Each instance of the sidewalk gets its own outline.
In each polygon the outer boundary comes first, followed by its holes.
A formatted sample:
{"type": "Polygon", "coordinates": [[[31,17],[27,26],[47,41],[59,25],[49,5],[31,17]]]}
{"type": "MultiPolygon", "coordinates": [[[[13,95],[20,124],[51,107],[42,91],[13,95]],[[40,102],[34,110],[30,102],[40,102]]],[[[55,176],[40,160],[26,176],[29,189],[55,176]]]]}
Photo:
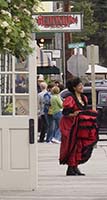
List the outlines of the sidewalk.
{"type": "Polygon", "coordinates": [[[69,199],[72,200],[107,200],[107,146],[100,146],[98,145],[94,150],[94,152],[91,159],[85,164],[80,166],[81,171],[85,172],[87,176],[83,177],[78,176],[74,177],[69,177],[65,176],[66,168],[66,166],[62,166],[58,164],[59,145],[57,144],[52,144],[40,143],[38,144],[39,150],[39,183],[37,191],[31,192],[0,192],[0,200],[45,200],[43,199],[50,200],[58,200],[56,199],[65,200],[69,199]]]}

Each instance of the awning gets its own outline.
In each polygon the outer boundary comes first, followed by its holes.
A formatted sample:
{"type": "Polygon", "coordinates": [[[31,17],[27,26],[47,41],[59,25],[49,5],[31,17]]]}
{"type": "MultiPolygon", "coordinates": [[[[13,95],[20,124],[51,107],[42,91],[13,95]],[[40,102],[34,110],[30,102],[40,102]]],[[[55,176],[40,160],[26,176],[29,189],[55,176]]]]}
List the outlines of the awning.
{"type": "Polygon", "coordinates": [[[46,67],[37,67],[37,74],[44,74],[42,75],[51,74],[60,74],[60,72],[59,68],[58,68],[55,66],[48,66],[46,67]]]}
{"type": "MultiPolygon", "coordinates": [[[[95,74],[107,74],[107,68],[99,65],[95,65],[95,74]]],[[[89,68],[86,72],[86,74],[91,74],[91,65],[89,65],[89,68]]]]}

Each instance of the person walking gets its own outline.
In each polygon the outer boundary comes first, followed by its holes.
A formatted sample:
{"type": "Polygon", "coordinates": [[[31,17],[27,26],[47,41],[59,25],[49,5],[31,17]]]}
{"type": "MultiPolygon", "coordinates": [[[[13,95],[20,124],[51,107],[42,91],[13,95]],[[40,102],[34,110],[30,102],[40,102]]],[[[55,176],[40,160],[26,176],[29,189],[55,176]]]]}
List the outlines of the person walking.
{"type": "Polygon", "coordinates": [[[93,149],[94,145],[97,143],[98,139],[98,129],[96,117],[97,117],[97,111],[93,110],[87,110],[87,106],[88,102],[87,97],[83,95],[83,85],[80,78],[76,76],[73,80],[69,80],[67,84],[67,87],[70,93],[69,94],[64,100],[63,105],[63,115],[60,121],[61,141],[60,152],[60,156],[59,161],[60,159],[60,164],[67,164],[68,166],[66,173],[67,176],[69,176],[86,175],[80,171],[78,167],[78,165],[84,163],[90,159],[93,149]]]}
{"type": "Polygon", "coordinates": [[[62,102],[59,92],[60,94],[60,90],[59,87],[55,86],[52,88],[52,93],[51,102],[53,117],[55,124],[54,131],[54,135],[52,136],[54,136],[52,140],[52,142],[56,143],[60,143],[61,135],[59,128],[59,124],[62,114],[62,102]]]}
{"type": "Polygon", "coordinates": [[[54,121],[52,111],[51,100],[52,92],[51,94],[52,89],[54,86],[53,82],[52,84],[51,82],[49,85],[48,83],[47,91],[48,89],[47,93],[44,94],[44,111],[47,122],[47,134],[46,141],[47,143],[51,143],[53,137],[54,131],[53,133],[54,121]]]}
{"type": "Polygon", "coordinates": [[[40,136],[38,142],[44,142],[46,131],[47,133],[47,122],[44,111],[44,96],[47,92],[47,84],[48,83],[42,82],[40,85],[42,91],[39,93],[38,94],[38,113],[40,117],[40,123],[39,121],[40,125],[40,136]]]}

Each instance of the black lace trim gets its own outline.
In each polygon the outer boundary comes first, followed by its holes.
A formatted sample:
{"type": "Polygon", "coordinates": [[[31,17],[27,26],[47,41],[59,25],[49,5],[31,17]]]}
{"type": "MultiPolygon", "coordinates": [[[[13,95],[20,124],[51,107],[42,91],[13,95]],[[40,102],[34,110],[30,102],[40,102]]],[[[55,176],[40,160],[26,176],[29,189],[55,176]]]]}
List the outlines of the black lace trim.
{"type": "Polygon", "coordinates": [[[74,99],[77,105],[80,110],[84,110],[88,109],[87,103],[84,95],[82,93],[81,96],[82,100],[84,103],[84,105],[81,104],[75,94],[72,93],[71,95],[74,99]]]}
{"type": "Polygon", "coordinates": [[[84,129],[93,130],[91,129],[96,129],[96,125],[88,126],[80,126],[79,124],[79,129],[83,130],[84,129]]]}
{"type": "MultiPolygon", "coordinates": [[[[66,97],[71,96],[72,96],[75,101],[77,105],[80,110],[86,110],[88,108],[87,105],[85,98],[83,94],[81,94],[82,102],[83,100],[84,104],[83,106],[78,100],[76,96],[72,93],[71,93],[66,97]]],[[[73,113],[75,111],[71,108],[64,108],[62,112],[62,114],[66,116],[70,114],[71,113],[73,113]]]]}
{"type": "Polygon", "coordinates": [[[90,110],[86,110],[82,112],[81,110],[80,115],[83,114],[84,115],[96,117],[98,115],[97,112],[91,112],[90,110]]]}
{"type": "Polygon", "coordinates": [[[83,164],[88,161],[91,156],[93,149],[99,139],[98,133],[97,136],[96,141],[86,147],[83,147],[82,152],[82,160],[78,162],[80,163],[78,164],[83,164]]]}
{"type": "Polygon", "coordinates": [[[97,119],[79,119],[79,122],[97,122],[97,119]]]}
{"type": "Polygon", "coordinates": [[[74,112],[75,111],[71,108],[64,108],[62,112],[62,114],[66,116],[69,115],[69,114],[74,112]]]}

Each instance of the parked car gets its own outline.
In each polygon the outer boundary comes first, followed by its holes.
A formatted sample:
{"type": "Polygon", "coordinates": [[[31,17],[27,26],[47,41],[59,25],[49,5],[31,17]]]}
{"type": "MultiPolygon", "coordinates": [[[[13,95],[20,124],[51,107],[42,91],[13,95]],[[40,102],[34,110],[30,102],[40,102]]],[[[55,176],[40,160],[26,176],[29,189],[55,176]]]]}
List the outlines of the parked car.
{"type": "MultiPolygon", "coordinates": [[[[98,117],[97,119],[99,127],[99,134],[107,134],[107,87],[105,86],[96,86],[96,105],[98,112],[98,117]]],[[[88,100],[88,107],[91,108],[92,108],[92,95],[91,86],[86,86],[88,87],[84,87],[84,94],[87,96],[88,100]]],[[[61,94],[62,99],[63,99],[71,94],[70,93],[66,88],[65,90],[61,91],[60,96],[61,94]]]]}
{"type": "MultiPolygon", "coordinates": [[[[98,111],[98,119],[97,117],[99,128],[99,134],[107,134],[107,87],[103,86],[96,86],[96,107],[98,111]]],[[[88,100],[88,106],[91,107],[92,107],[92,96],[91,87],[84,87],[84,94],[87,96],[88,100]]]]}
{"type": "MultiPolygon", "coordinates": [[[[101,87],[99,86],[103,86],[106,85],[107,87],[107,79],[99,79],[97,80],[96,78],[95,83],[95,85],[101,87]]],[[[91,86],[92,82],[92,81],[87,82],[89,83],[85,83],[85,86],[91,86]]]]}

